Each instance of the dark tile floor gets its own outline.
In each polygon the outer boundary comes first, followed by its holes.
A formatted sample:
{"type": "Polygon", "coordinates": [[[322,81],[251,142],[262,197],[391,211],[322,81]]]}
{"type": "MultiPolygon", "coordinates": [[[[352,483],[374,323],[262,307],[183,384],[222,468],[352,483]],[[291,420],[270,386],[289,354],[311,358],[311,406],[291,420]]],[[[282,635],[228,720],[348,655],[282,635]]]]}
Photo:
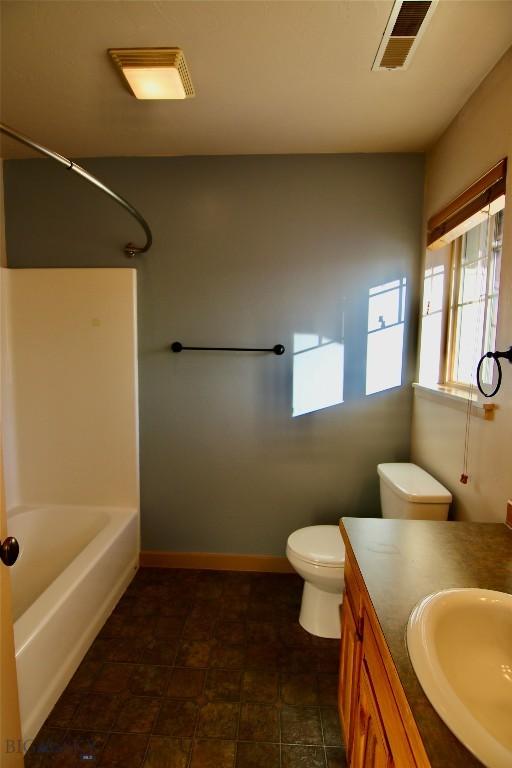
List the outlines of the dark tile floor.
{"type": "Polygon", "coordinates": [[[141,569],[100,633],[26,756],[26,768],[65,768],[92,765],[100,767],[145,768],[342,768],[346,765],[336,706],[338,641],[312,637],[297,624],[303,582],[296,575],[256,574],[204,571],[141,569]]]}

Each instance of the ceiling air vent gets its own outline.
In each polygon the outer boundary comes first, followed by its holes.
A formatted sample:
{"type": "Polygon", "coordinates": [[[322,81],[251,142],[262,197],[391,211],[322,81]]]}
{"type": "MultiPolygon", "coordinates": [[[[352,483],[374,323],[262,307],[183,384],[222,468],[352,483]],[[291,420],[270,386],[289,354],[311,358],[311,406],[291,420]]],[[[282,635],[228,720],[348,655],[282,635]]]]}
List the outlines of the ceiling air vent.
{"type": "Polygon", "coordinates": [[[371,70],[401,70],[406,69],[425,29],[434,11],[438,0],[395,0],[388,22],[373,65],[371,70]]]}

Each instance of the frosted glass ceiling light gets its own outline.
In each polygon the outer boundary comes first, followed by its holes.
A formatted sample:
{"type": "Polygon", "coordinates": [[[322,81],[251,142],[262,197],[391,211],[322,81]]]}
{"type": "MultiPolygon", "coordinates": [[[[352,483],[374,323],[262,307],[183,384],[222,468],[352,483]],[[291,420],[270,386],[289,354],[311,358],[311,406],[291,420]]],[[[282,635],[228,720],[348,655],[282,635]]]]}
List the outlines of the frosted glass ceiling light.
{"type": "Polygon", "coordinates": [[[109,49],[109,53],[116,64],[120,69],[134,96],[139,99],[183,99],[195,96],[194,90],[183,52],[178,48],[135,48],[131,49],[109,49]]]}
{"type": "Polygon", "coordinates": [[[124,67],[123,72],[135,96],[139,99],[182,99],[186,98],[186,93],[182,82],[178,72],[175,68],[155,67],[142,68],[136,67],[124,67]]]}

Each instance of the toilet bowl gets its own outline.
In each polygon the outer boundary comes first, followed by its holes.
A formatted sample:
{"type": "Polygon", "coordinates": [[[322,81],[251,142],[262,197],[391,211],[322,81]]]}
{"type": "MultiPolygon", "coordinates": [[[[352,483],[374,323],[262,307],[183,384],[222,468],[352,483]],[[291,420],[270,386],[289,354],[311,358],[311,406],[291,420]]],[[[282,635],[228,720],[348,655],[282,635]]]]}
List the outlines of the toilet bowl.
{"type": "Polygon", "coordinates": [[[303,528],[295,531],[288,538],[286,552],[287,558],[295,570],[304,580],[304,584],[299,622],[304,629],[316,636],[327,638],[337,638],[341,637],[339,607],[343,598],[345,549],[338,526],[334,525],[318,525],[303,528]]]}

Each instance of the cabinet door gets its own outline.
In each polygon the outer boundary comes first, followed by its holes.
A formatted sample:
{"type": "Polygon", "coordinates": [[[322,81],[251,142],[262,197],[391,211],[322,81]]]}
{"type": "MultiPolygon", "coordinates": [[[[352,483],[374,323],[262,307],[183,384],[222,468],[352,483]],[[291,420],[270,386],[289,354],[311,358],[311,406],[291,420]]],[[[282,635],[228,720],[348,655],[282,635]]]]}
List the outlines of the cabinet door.
{"type": "Polygon", "coordinates": [[[376,638],[369,620],[365,613],[362,647],[361,678],[363,669],[377,709],[378,717],[388,750],[393,758],[393,764],[405,768],[415,768],[416,764],[389,680],[383,659],[378,647],[376,638]]]}
{"type": "Polygon", "coordinates": [[[360,673],[359,697],[354,726],[354,738],[352,750],[352,757],[350,762],[351,768],[390,768],[394,765],[391,753],[380,716],[378,707],[364,661],[360,673]]]}
{"type": "Polygon", "coordinates": [[[347,755],[350,761],[350,755],[352,743],[355,707],[357,702],[358,681],[361,653],[361,642],[357,630],[356,622],[348,599],[345,599],[342,606],[341,625],[342,636],[341,640],[339,686],[338,698],[340,718],[343,726],[347,755]]]}

